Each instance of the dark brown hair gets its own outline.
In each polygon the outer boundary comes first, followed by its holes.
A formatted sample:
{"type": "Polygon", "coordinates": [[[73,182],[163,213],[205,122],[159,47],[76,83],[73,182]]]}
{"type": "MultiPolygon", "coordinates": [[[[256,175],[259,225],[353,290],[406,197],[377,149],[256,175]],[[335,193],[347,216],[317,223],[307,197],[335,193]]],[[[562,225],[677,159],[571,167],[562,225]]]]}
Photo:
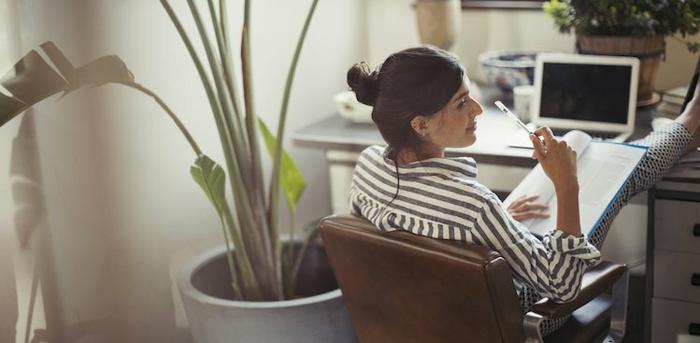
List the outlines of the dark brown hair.
{"type": "Polygon", "coordinates": [[[444,50],[432,47],[408,48],[391,55],[375,70],[371,72],[368,65],[364,62],[353,65],[347,72],[347,82],[360,102],[373,107],[372,118],[389,147],[390,156],[393,160],[401,149],[418,147],[420,141],[415,131],[411,127],[410,122],[416,115],[429,116],[435,114],[445,107],[462,83],[464,70],[456,56],[444,50]]]}

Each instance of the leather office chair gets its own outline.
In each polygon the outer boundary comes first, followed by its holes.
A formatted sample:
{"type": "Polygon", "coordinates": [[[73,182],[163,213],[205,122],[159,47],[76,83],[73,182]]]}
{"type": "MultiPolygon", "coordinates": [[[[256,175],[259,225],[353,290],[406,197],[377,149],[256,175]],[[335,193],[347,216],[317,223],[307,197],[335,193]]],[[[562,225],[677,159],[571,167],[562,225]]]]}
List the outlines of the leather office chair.
{"type": "Polygon", "coordinates": [[[348,215],[326,217],[319,225],[326,252],[329,257],[342,292],[356,333],[360,342],[543,342],[538,325],[542,320],[572,314],[571,319],[559,330],[546,338],[544,342],[620,342],[624,334],[627,305],[627,271],[625,266],[603,262],[585,273],[580,293],[573,301],[563,304],[552,303],[545,299],[532,307],[531,312],[523,315],[520,307],[509,266],[500,254],[485,247],[461,242],[439,240],[419,236],[406,232],[381,232],[364,219],[348,215]],[[603,293],[613,285],[612,299],[603,293]]]}

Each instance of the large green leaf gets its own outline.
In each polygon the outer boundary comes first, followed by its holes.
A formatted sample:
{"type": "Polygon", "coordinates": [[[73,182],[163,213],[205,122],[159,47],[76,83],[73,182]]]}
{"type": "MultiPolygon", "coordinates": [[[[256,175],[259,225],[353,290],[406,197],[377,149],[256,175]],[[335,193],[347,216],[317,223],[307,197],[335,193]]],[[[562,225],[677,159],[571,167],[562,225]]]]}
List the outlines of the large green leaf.
{"type": "Polygon", "coordinates": [[[66,80],[68,80],[71,84],[71,80],[75,72],[75,68],[72,64],[58,47],[51,41],[47,41],[40,45],[43,50],[66,80]]]}
{"type": "Polygon", "coordinates": [[[28,106],[20,100],[14,97],[5,95],[0,92],[0,127],[25,110],[28,106]]]}
{"type": "Polygon", "coordinates": [[[130,84],[134,82],[134,77],[125,64],[118,56],[114,55],[103,56],[79,68],[74,67],[60,49],[52,42],[48,41],[41,45],[42,49],[69,83],[70,87],[66,90],[66,94],[84,86],[97,86],[109,83],[121,83],[130,84]]]}
{"type": "Polygon", "coordinates": [[[205,155],[200,155],[195,161],[190,171],[193,178],[205,193],[210,201],[214,206],[220,216],[223,216],[225,209],[227,206],[225,195],[225,173],[222,167],[205,155]]]}
{"type": "Polygon", "coordinates": [[[29,107],[52,95],[64,90],[69,85],[64,78],[50,67],[36,51],[32,50],[24,56],[14,65],[12,69],[0,78],[0,84],[10,93],[10,97],[5,95],[0,96],[0,127],[29,107]]]}
{"type": "Polygon", "coordinates": [[[30,51],[15,64],[12,70],[5,74],[0,80],[0,83],[11,95],[0,94],[0,127],[28,108],[48,97],[62,91],[66,94],[84,86],[97,86],[109,83],[134,84],[134,77],[120,58],[114,55],[103,56],[79,68],[74,68],[59,48],[53,43],[49,41],[40,45],[59,72],[55,71],[35,50],[30,51]]]}
{"type": "Polygon", "coordinates": [[[97,86],[109,83],[122,83],[129,84],[134,82],[134,76],[128,69],[123,61],[118,56],[112,55],[107,56],[103,56],[76,70],[70,89],[66,90],[66,93],[70,92],[87,85],[93,86],[97,86]]]}
{"type": "MultiPolygon", "coordinates": [[[[280,182],[288,204],[291,210],[295,211],[299,201],[306,187],[306,182],[301,172],[294,161],[284,148],[282,150],[280,176],[280,182]]],[[[259,126],[268,151],[271,156],[274,156],[276,139],[267,126],[261,119],[258,119],[259,126]]],[[[270,201],[274,201],[274,199],[270,199],[270,201]]]]}

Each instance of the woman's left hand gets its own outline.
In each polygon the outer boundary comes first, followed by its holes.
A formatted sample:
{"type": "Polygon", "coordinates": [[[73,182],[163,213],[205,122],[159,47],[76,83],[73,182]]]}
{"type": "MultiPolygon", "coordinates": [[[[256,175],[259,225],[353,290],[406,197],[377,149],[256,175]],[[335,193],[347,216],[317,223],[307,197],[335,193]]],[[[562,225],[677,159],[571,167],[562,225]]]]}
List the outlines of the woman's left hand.
{"type": "Polygon", "coordinates": [[[514,200],[507,208],[507,212],[517,221],[521,221],[533,218],[545,218],[549,217],[549,213],[547,212],[548,206],[534,202],[540,195],[531,195],[533,196],[523,195],[514,200]]]}

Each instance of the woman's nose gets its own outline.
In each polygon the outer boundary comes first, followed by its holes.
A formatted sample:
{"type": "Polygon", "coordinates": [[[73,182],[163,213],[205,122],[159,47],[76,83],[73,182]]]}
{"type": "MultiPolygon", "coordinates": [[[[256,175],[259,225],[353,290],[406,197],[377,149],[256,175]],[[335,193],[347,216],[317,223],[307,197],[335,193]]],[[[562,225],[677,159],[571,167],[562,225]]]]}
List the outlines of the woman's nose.
{"type": "Polygon", "coordinates": [[[482,114],[483,112],[483,108],[479,101],[475,100],[474,99],[475,107],[473,116],[475,117],[482,114]]]}

